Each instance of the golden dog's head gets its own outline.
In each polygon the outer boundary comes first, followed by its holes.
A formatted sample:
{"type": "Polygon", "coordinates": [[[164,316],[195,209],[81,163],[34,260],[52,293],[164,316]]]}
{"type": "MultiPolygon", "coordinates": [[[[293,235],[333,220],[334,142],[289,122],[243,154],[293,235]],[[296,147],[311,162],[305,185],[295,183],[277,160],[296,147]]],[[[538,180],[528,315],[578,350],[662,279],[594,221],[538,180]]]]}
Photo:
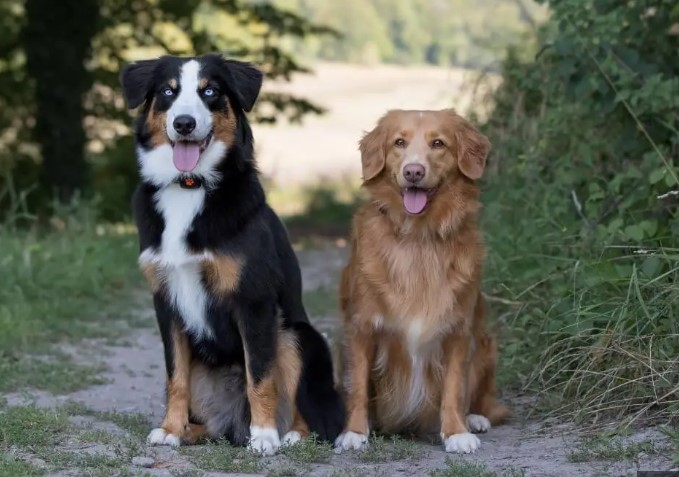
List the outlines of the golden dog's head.
{"type": "Polygon", "coordinates": [[[474,182],[482,176],[490,146],[489,140],[452,109],[436,111],[418,111],[392,110],[382,117],[375,128],[364,136],[360,142],[364,184],[376,200],[382,205],[392,209],[400,205],[400,210],[407,216],[433,216],[429,219],[440,218],[453,207],[459,209],[467,206],[465,199],[470,193],[478,195],[474,182]]]}

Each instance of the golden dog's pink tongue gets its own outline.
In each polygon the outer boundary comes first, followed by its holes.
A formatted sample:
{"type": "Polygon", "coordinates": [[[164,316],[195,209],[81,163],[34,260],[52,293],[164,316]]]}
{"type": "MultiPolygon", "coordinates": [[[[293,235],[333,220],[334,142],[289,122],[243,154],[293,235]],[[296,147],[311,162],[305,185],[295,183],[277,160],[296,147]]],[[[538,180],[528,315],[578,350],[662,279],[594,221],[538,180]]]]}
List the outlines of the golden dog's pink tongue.
{"type": "Polygon", "coordinates": [[[427,203],[427,194],[424,190],[420,189],[412,188],[406,188],[403,195],[404,205],[407,211],[412,214],[417,214],[421,213],[424,209],[427,203]]]}
{"type": "Polygon", "coordinates": [[[199,160],[200,154],[200,147],[198,143],[186,142],[176,142],[173,148],[173,161],[176,168],[182,172],[190,172],[194,170],[199,160]]]}

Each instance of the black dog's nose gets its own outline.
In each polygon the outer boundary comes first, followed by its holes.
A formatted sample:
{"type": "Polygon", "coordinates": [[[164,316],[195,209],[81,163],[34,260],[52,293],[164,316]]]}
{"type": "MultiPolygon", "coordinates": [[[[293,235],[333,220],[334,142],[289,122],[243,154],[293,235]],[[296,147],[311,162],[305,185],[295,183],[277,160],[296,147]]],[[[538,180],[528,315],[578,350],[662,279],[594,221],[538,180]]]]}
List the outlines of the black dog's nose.
{"type": "Polygon", "coordinates": [[[196,121],[192,116],[188,115],[179,115],[174,119],[173,124],[174,129],[181,135],[187,135],[191,133],[195,129],[196,125],[196,121]]]}

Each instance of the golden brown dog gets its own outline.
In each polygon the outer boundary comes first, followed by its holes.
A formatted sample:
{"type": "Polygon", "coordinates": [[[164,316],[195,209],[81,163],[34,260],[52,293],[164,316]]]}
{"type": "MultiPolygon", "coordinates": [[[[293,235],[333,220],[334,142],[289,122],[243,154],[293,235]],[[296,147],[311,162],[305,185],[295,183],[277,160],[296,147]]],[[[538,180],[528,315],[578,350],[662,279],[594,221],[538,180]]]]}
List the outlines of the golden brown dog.
{"type": "Polygon", "coordinates": [[[379,431],[428,433],[439,431],[447,452],[474,452],[481,443],[471,432],[484,432],[507,416],[509,411],[495,402],[495,377],[496,355],[494,339],[486,332],[482,297],[480,291],[484,250],[477,224],[477,216],[480,208],[478,187],[474,184],[482,175],[490,145],[488,139],[452,110],[432,111],[411,111],[393,110],[382,117],[375,129],[364,136],[360,143],[364,184],[371,198],[355,215],[353,224],[351,258],[342,275],[340,297],[343,319],[342,376],[347,400],[348,420],[344,431],[335,442],[339,449],[359,449],[366,446],[370,420],[379,431]]]}

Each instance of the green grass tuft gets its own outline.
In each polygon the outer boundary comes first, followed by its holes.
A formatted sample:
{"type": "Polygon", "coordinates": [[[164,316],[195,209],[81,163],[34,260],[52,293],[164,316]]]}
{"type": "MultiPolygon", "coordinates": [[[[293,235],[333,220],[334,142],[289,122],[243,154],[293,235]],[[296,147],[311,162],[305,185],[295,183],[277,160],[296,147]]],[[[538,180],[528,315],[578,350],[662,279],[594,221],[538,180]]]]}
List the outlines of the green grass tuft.
{"type": "Polygon", "coordinates": [[[429,475],[431,477],[496,477],[496,473],[487,469],[481,462],[470,462],[462,460],[454,460],[447,457],[446,464],[446,468],[432,471],[429,475]]]}
{"type": "Polygon", "coordinates": [[[201,469],[208,471],[217,471],[229,473],[259,473],[263,468],[263,464],[260,457],[246,448],[232,446],[226,441],[220,441],[202,446],[180,447],[180,453],[190,458],[192,463],[201,469]]]}
{"type": "Polygon", "coordinates": [[[0,449],[15,446],[21,448],[32,446],[53,446],[64,437],[64,432],[69,429],[68,416],[62,412],[30,406],[24,407],[17,406],[8,408],[0,412],[0,449]]]}
{"type": "Polygon", "coordinates": [[[97,411],[89,408],[78,402],[69,402],[61,407],[61,410],[71,416],[90,416],[102,421],[112,422],[122,429],[129,432],[134,436],[140,438],[144,438],[148,433],[151,427],[150,421],[148,417],[140,413],[121,413],[114,411],[97,411]]]}
{"type": "Polygon", "coordinates": [[[419,446],[414,441],[408,440],[396,435],[385,438],[385,436],[373,434],[370,439],[367,449],[359,454],[359,459],[364,462],[371,463],[380,463],[398,460],[425,458],[427,454],[425,450],[419,446]]]}
{"type": "Polygon", "coordinates": [[[310,436],[310,437],[303,439],[292,445],[282,447],[281,453],[297,464],[328,463],[333,453],[333,449],[331,443],[319,441],[315,435],[310,436]]]}
{"type": "Polygon", "coordinates": [[[577,463],[604,460],[614,460],[618,461],[627,460],[633,460],[641,453],[655,454],[660,452],[658,445],[652,441],[630,442],[626,442],[617,437],[605,435],[602,435],[591,438],[583,439],[577,446],[576,450],[571,452],[567,455],[568,461],[577,463]]]}
{"type": "Polygon", "coordinates": [[[0,452],[0,477],[37,477],[45,475],[44,471],[24,461],[18,459],[10,453],[0,452]]]}

